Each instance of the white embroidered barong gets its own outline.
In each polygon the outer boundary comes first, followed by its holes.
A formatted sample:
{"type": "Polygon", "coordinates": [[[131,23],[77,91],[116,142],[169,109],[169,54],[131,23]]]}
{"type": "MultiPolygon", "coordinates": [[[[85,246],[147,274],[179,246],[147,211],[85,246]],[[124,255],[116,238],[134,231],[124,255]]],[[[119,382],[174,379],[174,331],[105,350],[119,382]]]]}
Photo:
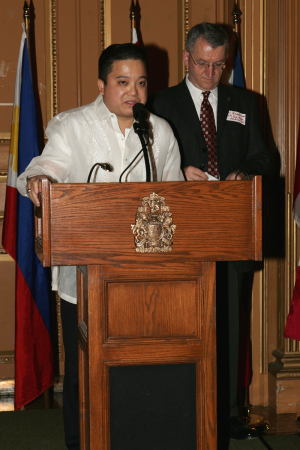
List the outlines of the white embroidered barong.
{"type": "MultiPolygon", "coordinates": [[[[39,175],[47,175],[53,182],[66,183],[86,183],[91,167],[97,162],[112,164],[113,172],[106,172],[100,169],[95,172],[92,182],[118,182],[120,175],[141,149],[141,143],[133,128],[127,129],[125,135],[120,131],[116,115],[110,112],[103,103],[103,99],[100,94],[95,101],[88,105],[64,112],[54,117],[49,123],[46,130],[48,141],[41,156],[34,158],[23,173],[18,177],[17,188],[22,195],[27,195],[26,188],[27,177],[39,175]]],[[[184,178],[180,168],[180,155],[178,145],[170,126],[166,121],[150,113],[149,119],[150,127],[150,141],[148,146],[150,157],[151,172],[153,181],[183,181],[184,178]]],[[[53,270],[52,288],[58,291],[61,298],[72,303],[77,303],[76,268],[72,266],[63,266],[53,270]]],[[[143,153],[123,176],[122,181],[133,182],[146,181],[146,174],[143,153]]]]}

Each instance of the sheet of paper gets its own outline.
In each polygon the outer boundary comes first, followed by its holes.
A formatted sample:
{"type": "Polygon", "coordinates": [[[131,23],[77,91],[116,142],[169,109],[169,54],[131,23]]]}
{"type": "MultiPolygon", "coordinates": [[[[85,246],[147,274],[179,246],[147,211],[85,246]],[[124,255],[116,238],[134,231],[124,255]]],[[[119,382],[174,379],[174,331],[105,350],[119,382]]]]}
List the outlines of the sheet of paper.
{"type": "Polygon", "coordinates": [[[206,172],[205,172],[208,177],[208,180],[207,181],[213,180],[214,181],[220,181],[218,179],[206,172]]]}

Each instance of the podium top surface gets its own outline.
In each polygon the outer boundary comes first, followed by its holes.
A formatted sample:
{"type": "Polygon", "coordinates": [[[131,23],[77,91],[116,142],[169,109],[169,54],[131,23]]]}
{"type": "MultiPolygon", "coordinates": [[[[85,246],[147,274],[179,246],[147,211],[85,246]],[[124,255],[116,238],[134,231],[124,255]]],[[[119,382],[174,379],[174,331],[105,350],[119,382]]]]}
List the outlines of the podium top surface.
{"type": "Polygon", "coordinates": [[[175,182],[143,183],[52,184],[47,180],[43,180],[42,203],[43,214],[36,232],[37,240],[42,248],[44,265],[77,265],[152,262],[164,263],[169,262],[235,260],[260,260],[262,256],[262,202],[261,177],[256,177],[252,180],[244,181],[175,182]],[[172,251],[160,253],[137,253],[135,245],[135,237],[132,228],[136,221],[136,215],[144,197],[149,197],[153,192],[162,197],[172,216],[172,223],[177,227],[173,236],[172,251]]]}

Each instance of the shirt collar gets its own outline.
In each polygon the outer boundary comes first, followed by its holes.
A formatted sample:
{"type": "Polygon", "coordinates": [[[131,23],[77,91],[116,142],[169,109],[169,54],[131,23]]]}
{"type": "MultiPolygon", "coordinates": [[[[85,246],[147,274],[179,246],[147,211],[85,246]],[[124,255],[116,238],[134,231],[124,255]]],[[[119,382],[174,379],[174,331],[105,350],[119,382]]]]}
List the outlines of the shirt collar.
{"type": "Polygon", "coordinates": [[[103,97],[100,93],[95,101],[95,103],[98,114],[100,120],[104,120],[111,116],[112,113],[109,111],[105,104],[103,100],[103,97]]]}
{"type": "MultiPolygon", "coordinates": [[[[198,88],[192,83],[191,82],[188,77],[188,72],[185,78],[187,86],[193,98],[198,98],[199,96],[199,92],[201,93],[205,91],[198,88]]],[[[218,86],[216,86],[211,92],[210,97],[213,96],[217,102],[218,98],[218,86]]],[[[202,101],[203,97],[201,95],[201,103],[202,101]]]]}
{"type": "MultiPolygon", "coordinates": [[[[103,97],[100,93],[95,101],[96,107],[98,114],[100,120],[104,120],[109,119],[107,118],[113,119],[116,124],[118,123],[117,118],[117,117],[114,113],[110,112],[108,108],[106,106],[103,100],[103,97]]],[[[130,132],[133,127],[133,124],[130,128],[126,128],[125,131],[125,139],[127,138],[130,132]]]]}

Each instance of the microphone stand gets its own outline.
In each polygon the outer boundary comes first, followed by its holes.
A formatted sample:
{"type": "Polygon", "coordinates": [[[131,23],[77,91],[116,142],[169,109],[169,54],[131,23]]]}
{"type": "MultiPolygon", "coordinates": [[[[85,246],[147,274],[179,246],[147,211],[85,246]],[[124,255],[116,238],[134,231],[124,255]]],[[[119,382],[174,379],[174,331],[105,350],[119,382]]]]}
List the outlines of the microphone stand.
{"type": "Polygon", "coordinates": [[[148,144],[149,140],[149,136],[148,131],[141,127],[141,126],[138,122],[134,122],[133,126],[135,132],[139,137],[141,143],[144,156],[146,172],[146,182],[150,182],[151,180],[149,157],[148,151],[146,145],[148,144]],[[146,143],[145,141],[146,138],[146,143]]]}
{"type": "Polygon", "coordinates": [[[113,168],[111,164],[107,163],[95,163],[92,167],[90,171],[88,176],[87,183],[90,183],[90,180],[93,172],[95,168],[95,167],[100,166],[104,171],[108,172],[112,172],[113,170],[113,168]]]}

